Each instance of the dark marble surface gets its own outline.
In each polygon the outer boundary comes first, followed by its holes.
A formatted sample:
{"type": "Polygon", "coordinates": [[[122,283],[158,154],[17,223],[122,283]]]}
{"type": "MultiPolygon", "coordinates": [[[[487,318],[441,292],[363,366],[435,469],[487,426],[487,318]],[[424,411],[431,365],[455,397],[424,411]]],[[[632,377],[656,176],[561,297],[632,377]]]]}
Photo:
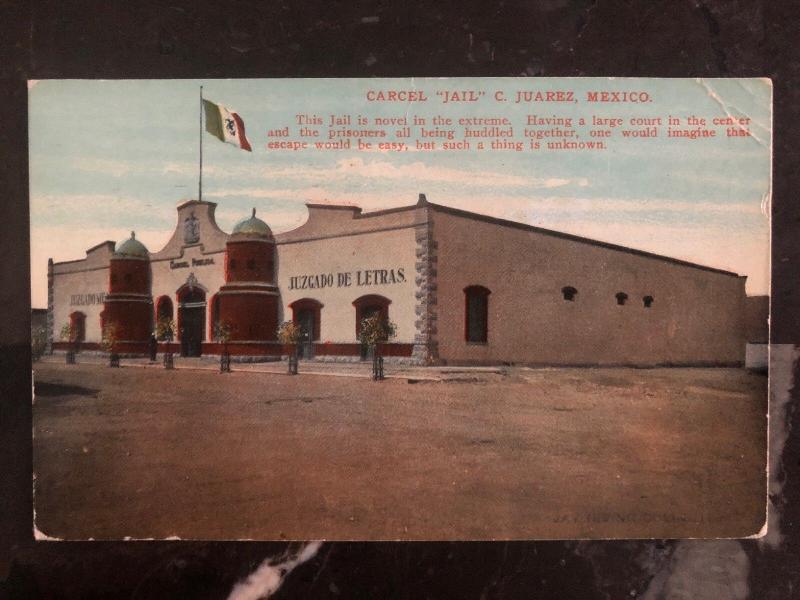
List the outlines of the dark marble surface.
{"type": "Polygon", "coordinates": [[[773,373],[787,390],[800,369],[792,360],[792,344],[800,344],[798,268],[798,127],[800,67],[795,49],[800,20],[791,2],[698,1],[395,2],[228,2],[125,2],[44,0],[2,4],[0,19],[0,97],[4,98],[0,131],[2,192],[0,250],[4,259],[0,301],[7,315],[1,322],[0,437],[0,597],[105,598],[251,598],[280,584],[274,598],[791,598],[799,588],[800,452],[797,434],[786,436],[799,417],[786,393],[772,403],[774,521],[770,541],[667,541],[440,543],[326,543],[317,548],[296,544],[237,542],[34,543],[31,537],[29,327],[26,102],[24,79],[55,77],[224,77],[470,75],[493,76],[773,76],[775,104],[772,339],[782,360],[773,373]],[[234,588],[251,576],[250,587],[234,588]]]}

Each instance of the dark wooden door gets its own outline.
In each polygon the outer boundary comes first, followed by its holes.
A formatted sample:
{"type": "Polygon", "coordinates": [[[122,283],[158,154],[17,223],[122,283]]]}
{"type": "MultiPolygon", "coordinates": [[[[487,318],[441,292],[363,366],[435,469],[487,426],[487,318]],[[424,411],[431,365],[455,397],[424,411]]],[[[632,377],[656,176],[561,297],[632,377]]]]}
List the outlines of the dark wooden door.
{"type": "Polygon", "coordinates": [[[302,331],[302,335],[298,349],[299,358],[303,358],[308,359],[313,358],[313,339],[315,315],[313,309],[302,309],[297,312],[297,322],[302,331]]]}
{"type": "Polygon", "coordinates": [[[201,356],[202,350],[202,342],[204,337],[205,315],[205,306],[194,306],[192,307],[181,307],[180,321],[181,351],[182,356],[191,357],[201,356]]]}

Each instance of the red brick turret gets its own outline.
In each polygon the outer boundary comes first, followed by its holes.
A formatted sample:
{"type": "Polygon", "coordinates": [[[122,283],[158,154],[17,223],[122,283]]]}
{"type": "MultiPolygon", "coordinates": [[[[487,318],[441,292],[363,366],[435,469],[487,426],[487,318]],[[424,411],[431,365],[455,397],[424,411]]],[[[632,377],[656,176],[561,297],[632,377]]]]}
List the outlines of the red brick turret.
{"type": "Polygon", "coordinates": [[[137,240],[133,231],[131,237],[118,245],[110,260],[108,293],[105,297],[102,318],[102,326],[114,324],[116,339],[120,341],[118,351],[143,351],[149,339],[153,329],[152,318],[152,306],[150,256],[146,247],[137,240]]]}
{"type": "Polygon", "coordinates": [[[231,330],[231,342],[256,342],[275,341],[278,323],[279,303],[278,289],[275,284],[275,240],[267,224],[256,217],[254,208],[252,216],[236,225],[226,245],[225,268],[225,284],[216,296],[216,321],[228,324],[231,330]]]}

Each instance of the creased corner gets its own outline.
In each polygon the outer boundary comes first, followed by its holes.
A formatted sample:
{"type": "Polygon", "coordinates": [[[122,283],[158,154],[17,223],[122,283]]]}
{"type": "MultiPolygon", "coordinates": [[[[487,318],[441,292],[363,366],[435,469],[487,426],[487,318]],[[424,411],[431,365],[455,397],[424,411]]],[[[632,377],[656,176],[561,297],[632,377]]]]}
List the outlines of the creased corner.
{"type": "MultiPolygon", "coordinates": [[[[767,128],[753,119],[752,116],[739,109],[718,94],[716,90],[703,78],[698,78],[697,81],[706,91],[707,95],[719,105],[727,117],[735,121],[739,118],[733,114],[735,113],[740,116],[747,116],[751,118],[752,122],[769,131],[769,128],[767,128]]],[[[769,142],[763,139],[756,134],[753,127],[749,127],[749,136],[753,139],[760,145],[765,148],[770,148],[769,142]]]]}
{"type": "Polygon", "coordinates": [[[64,541],[63,538],[54,537],[50,536],[43,532],[34,524],[33,529],[34,539],[37,541],[64,541]]]}

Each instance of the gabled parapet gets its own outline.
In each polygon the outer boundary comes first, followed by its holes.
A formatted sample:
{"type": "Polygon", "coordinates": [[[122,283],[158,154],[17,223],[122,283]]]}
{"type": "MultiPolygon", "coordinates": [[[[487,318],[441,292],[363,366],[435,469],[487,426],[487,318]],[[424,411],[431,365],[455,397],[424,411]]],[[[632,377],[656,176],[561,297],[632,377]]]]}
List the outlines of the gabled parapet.
{"type": "Polygon", "coordinates": [[[290,231],[275,235],[278,244],[352,234],[384,230],[424,223],[426,206],[420,204],[370,212],[363,212],[362,208],[357,206],[328,204],[306,203],[308,218],[302,225],[290,231]]]}
{"type": "Polygon", "coordinates": [[[115,242],[107,240],[86,250],[86,258],[80,259],[53,263],[52,274],[68,273],[77,270],[85,270],[103,268],[108,266],[115,249],[115,242]]]}
{"type": "Polygon", "coordinates": [[[220,252],[224,250],[229,235],[218,226],[215,217],[217,204],[213,202],[194,200],[186,200],[177,205],[177,220],[176,227],[169,241],[161,250],[150,255],[153,260],[161,260],[182,256],[184,248],[191,246],[201,246],[204,253],[220,252]]]}

